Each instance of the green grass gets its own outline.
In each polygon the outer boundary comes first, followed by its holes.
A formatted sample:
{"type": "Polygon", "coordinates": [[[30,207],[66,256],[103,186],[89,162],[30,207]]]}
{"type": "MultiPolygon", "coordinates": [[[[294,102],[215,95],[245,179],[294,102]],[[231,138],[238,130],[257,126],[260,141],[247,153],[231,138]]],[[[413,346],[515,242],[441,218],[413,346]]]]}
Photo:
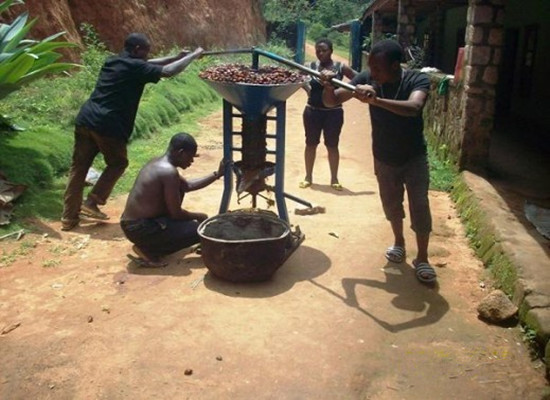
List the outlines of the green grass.
{"type": "Polygon", "coordinates": [[[495,234],[491,225],[479,204],[478,200],[463,180],[461,175],[456,175],[451,192],[451,197],[455,203],[461,219],[465,227],[468,240],[477,257],[481,260],[488,269],[491,275],[495,280],[494,284],[496,288],[503,290],[510,298],[514,292],[518,278],[516,270],[508,255],[504,252],[499,239],[495,234]]]}
{"type": "Polygon", "coordinates": [[[449,192],[452,190],[454,182],[458,174],[456,166],[448,159],[444,159],[442,153],[436,151],[430,146],[428,146],[428,158],[430,170],[430,189],[440,191],[449,192]]]}

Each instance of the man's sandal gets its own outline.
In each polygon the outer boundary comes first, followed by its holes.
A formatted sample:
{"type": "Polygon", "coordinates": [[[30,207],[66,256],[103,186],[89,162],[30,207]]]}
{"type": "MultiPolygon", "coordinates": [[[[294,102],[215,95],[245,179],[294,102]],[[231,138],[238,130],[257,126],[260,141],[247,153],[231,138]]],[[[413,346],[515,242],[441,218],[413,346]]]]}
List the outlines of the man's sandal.
{"type": "Polygon", "coordinates": [[[63,220],[61,222],[61,230],[64,231],[69,231],[78,226],[80,221],[80,220],[78,217],[77,219],[63,220]]]}
{"type": "Polygon", "coordinates": [[[343,190],[343,186],[339,183],[333,183],[332,185],[331,183],[331,188],[337,191],[341,191],[343,190]]]}
{"type": "Polygon", "coordinates": [[[309,181],[305,180],[299,183],[299,188],[300,188],[304,189],[309,187],[313,184],[309,181]]]}
{"type": "Polygon", "coordinates": [[[400,246],[390,246],[386,251],[385,256],[390,262],[397,263],[401,263],[405,260],[406,256],[406,251],[404,247],[400,246]]]}
{"type": "Polygon", "coordinates": [[[111,218],[106,214],[97,209],[92,208],[84,204],[81,205],[80,213],[82,216],[94,219],[103,220],[108,220],[111,218]]]}
{"type": "Polygon", "coordinates": [[[429,263],[425,262],[418,262],[414,259],[413,264],[415,268],[415,273],[416,277],[421,283],[428,284],[435,284],[437,276],[435,271],[429,263]]]}
{"type": "Polygon", "coordinates": [[[149,268],[161,268],[165,267],[169,264],[168,263],[159,261],[152,261],[144,259],[140,257],[137,257],[131,254],[127,254],[127,257],[132,261],[139,265],[140,267],[149,268]]]}

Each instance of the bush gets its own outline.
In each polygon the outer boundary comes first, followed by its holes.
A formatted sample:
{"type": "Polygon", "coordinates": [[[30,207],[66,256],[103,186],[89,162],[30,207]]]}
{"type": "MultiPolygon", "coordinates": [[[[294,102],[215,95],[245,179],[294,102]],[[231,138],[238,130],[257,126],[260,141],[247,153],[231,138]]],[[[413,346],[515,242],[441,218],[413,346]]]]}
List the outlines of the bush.
{"type": "Polygon", "coordinates": [[[321,24],[319,23],[313,23],[308,26],[307,37],[314,41],[327,36],[329,30],[321,24]]]}
{"type": "Polygon", "coordinates": [[[349,33],[341,33],[336,31],[332,31],[326,36],[333,42],[334,46],[339,47],[346,47],[346,48],[350,46],[350,37],[349,33]]]}

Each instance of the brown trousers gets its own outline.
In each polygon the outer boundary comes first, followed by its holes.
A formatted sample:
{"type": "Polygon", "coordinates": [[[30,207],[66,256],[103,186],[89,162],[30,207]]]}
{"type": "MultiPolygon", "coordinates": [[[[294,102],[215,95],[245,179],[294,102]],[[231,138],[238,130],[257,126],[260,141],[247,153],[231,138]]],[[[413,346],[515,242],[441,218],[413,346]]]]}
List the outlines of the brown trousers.
{"type": "Polygon", "coordinates": [[[83,198],[83,192],[87,173],[98,153],[103,155],[106,165],[105,169],[87,197],[100,205],[104,205],[116,183],[128,165],[127,146],[124,140],[103,136],[88,128],[77,126],[75,130],[75,139],[72,162],[69,173],[69,177],[64,197],[63,221],[73,221],[79,218],[79,214],[83,198]]]}

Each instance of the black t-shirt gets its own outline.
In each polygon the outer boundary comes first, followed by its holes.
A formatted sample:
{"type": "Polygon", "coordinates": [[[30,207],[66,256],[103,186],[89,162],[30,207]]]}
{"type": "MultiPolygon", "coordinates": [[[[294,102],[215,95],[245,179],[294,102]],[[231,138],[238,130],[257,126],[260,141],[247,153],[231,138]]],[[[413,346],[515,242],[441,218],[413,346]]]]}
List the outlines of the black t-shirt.
{"type": "MultiPolygon", "coordinates": [[[[322,98],[323,86],[320,82],[318,78],[314,77],[313,76],[310,82],[311,90],[309,95],[307,104],[315,108],[330,109],[323,104],[322,98]]],[[[339,80],[343,78],[342,64],[339,62],[335,62],[332,66],[331,70],[336,73],[335,78],[339,80]]],[[[321,70],[319,61],[311,63],[310,68],[319,71],[321,70]]],[[[340,106],[335,108],[341,108],[340,106]]],[[[326,69],[328,68],[321,68],[326,69]]]]}
{"type": "MultiPolygon", "coordinates": [[[[369,105],[372,129],[373,154],[376,159],[390,165],[400,166],[419,155],[426,154],[426,145],[423,133],[423,120],[422,115],[411,117],[400,116],[380,107],[369,105]]],[[[428,93],[430,88],[430,81],[426,74],[413,70],[403,70],[402,80],[394,84],[379,85],[371,79],[369,71],[364,71],[356,76],[350,83],[354,85],[363,84],[371,85],[375,88],[378,97],[388,99],[407,100],[412,92],[418,90],[428,93]]]]}
{"type": "Polygon", "coordinates": [[[118,55],[109,57],[104,64],[100,72],[95,88],[90,97],[81,108],[76,120],[76,125],[89,127],[101,135],[118,138],[127,141],[132,133],[139,103],[146,83],[157,83],[161,79],[162,66],[149,63],[142,59],[130,57],[125,51],[118,55]]]}

